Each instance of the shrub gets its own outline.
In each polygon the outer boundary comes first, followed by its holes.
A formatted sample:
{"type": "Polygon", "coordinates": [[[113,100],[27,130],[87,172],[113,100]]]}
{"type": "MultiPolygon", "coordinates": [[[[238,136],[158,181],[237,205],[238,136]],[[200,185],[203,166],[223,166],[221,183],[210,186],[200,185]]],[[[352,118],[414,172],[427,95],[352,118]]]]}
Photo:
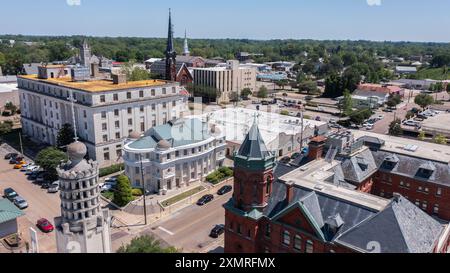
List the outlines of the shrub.
{"type": "Polygon", "coordinates": [[[210,174],[206,177],[206,179],[209,183],[216,184],[229,177],[233,176],[233,170],[227,167],[221,167],[220,169],[210,174]]]}
{"type": "Polygon", "coordinates": [[[233,170],[228,167],[221,167],[220,169],[219,167],[219,172],[223,174],[226,178],[227,177],[233,176],[233,170]]]}
{"type": "Polygon", "coordinates": [[[108,175],[116,173],[124,169],[124,164],[122,163],[120,164],[118,164],[103,168],[102,167],[99,171],[99,177],[103,177],[108,175]]]}
{"type": "Polygon", "coordinates": [[[289,115],[289,111],[285,110],[282,110],[280,113],[280,115],[288,116],[289,115]]]}
{"type": "Polygon", "coordinates": [[[132,188],[132,195],[135,196],[142,196],[143,194],[143,190],[138,188],[134,188],[133,190],[132,188]]]}
{"type": "Polygon", "coordinates": [[[114,194],[114,197],[113,202],[118,205],[122,207],[126,205],[134,199],[133,197],[132,190],[129,179],[125,175],[121,175],[118,177],[117,184],[117,190],[114,194]]]}

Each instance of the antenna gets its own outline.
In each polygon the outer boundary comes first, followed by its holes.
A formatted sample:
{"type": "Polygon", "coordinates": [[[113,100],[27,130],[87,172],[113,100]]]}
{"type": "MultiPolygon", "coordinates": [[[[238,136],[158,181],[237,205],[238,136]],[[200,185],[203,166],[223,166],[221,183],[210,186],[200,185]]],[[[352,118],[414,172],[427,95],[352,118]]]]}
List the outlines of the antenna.
{"type": "Polygon", "coordinates": [[[74,141],[77,142],[78,142],[77,130],[75,114],[74,107],[74,103],[77,102],[74,98],[72,89],[70,92],[70,97],[67,99],[71,102],[72,118],[73,122],[74,136],[74,141]]]}

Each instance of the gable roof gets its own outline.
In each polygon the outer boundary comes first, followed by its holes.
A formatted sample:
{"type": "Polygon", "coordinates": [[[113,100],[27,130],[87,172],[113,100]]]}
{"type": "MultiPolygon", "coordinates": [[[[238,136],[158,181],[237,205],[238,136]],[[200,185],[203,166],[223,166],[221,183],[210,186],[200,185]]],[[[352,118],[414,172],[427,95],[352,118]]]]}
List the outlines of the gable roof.
{"type": "Polygon", "coordinates": [[[256,159],[264,159],[272,156],[272,155],[267,148],[265,143],[261,135],[256,122],[255,122],[250,129],[243,143],[242,143],[237,155],[243,157],[251,158],[256,159]]]}
{"type": "Polygon", "coordinates": [[[19,217],[24,215],[24,213],[8,200],[6,199],[0,199],[0,223],[4,223],[15,219],[19,217]]]}
{"type": "Polygon", "coordinates": [[[438,222],[428,215],[426,213],[403,197],[399,197],[393,200],[387,208],[355,227],[344,233],[336,239],[336,242],[359,249],[361,251],[372,252],[371,246],[375,241],[380,248],[374,250],[383,253],[427,253],[432,252],[435,244],[438,240],[444,227],[438,222]]]}

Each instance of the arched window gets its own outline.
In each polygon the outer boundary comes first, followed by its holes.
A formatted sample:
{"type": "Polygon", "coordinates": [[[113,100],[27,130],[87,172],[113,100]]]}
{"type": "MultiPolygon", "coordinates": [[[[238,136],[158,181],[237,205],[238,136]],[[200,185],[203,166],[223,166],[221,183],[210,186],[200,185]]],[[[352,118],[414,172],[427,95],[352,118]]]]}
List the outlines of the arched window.
{"type": "Polygon", "coordinates": [[[287,246],[291,245],[290,244],[290,232],[286,230],[283,233],[283,244],[287,246]]]}
{"type": "Polygon", "coordinates": [[[307,240],[306,245],[306,253],[313,253],[314,251],[314,245],[312,241],[311,240],[307,240]]]}
{"type": "Polygon", "coordinates": [[[269,176],[267,177],[266,186],[266,194],[270,194],[271,186],[271,177],[269,176]]]}
{"type": "Polygon", "coordinates": [[[302,240],[301,236],[297,235],[295,235],[294,244],[294,249],[300,251],[301,251],[302,247],[302,240]]]}

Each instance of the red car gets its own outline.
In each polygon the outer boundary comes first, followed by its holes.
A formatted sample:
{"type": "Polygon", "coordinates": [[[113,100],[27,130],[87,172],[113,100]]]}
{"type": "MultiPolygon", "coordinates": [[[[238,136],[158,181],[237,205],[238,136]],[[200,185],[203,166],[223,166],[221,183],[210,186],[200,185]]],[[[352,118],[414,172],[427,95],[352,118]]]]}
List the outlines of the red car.
{"type": "Polygon", "coordinates": [[[46,219],[44,218],[39,220],[38,219],[36,226],[42,231],[46,233],[52,232],[54,230],[54,226],[46,219]]]}

